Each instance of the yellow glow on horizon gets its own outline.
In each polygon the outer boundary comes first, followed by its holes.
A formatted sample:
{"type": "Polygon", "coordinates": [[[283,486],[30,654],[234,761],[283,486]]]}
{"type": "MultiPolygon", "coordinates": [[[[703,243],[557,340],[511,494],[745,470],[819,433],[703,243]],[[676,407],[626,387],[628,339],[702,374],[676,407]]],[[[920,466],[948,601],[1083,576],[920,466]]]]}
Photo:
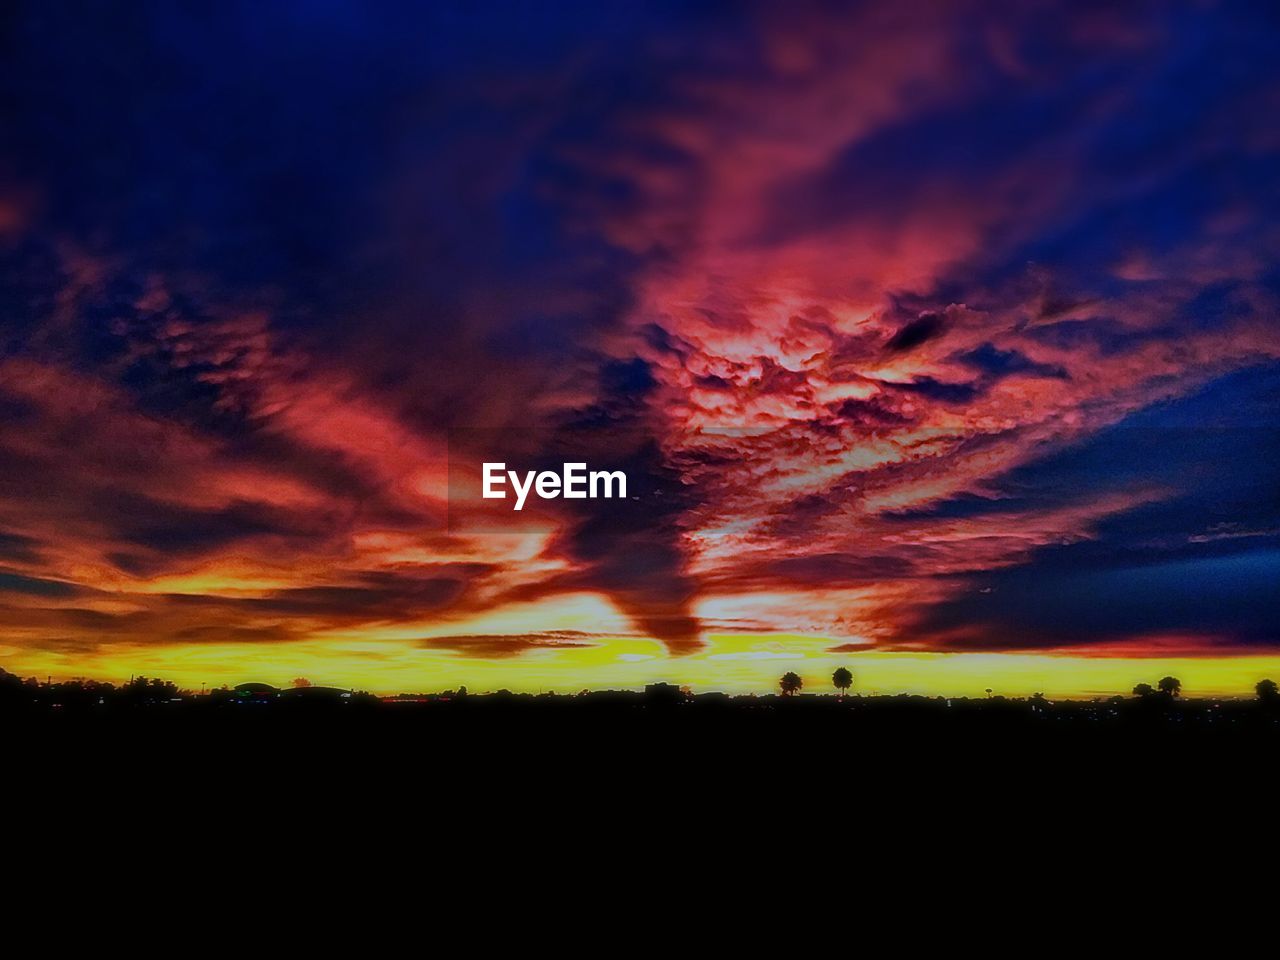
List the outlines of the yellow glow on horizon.
{"type": "Polygon", "coordinates": [[[354,634],[344,637],[333,635],[290,643],[112,646],[87,655],[0,645],[0,664],[17,675],[62,678],[86,676],[118,682],[134,674],[166,677],[191,690],[255,680],[284,686],[302,675],[316,683],[369,690],[376,693],[436,692],[464,685],[476,693],[498,690],[571,693],[584,689],[636,689],[659,681],[689,686],[696,691],[718,690],[736,694],[776,692],[780,674],[792,670],[804,678],[805,692],[831,692],[830,673],[838,666],[848,666],[855,675],[854,693],[980,697],[990,688],[997,694],[1023,697],[1039,691],[1052,699],[1127,695],[1137,682],[1153,683],[1167,673],[1179,677],[1188,696],[1250,696],[1258,679],[1280,677],[1280,656],[1113,658],[1034,654],[885,652],[831,653],[832,639],[788,634],[712,635],[701,652],[672,658],[658,641],[636,637],[583,638],[590,646],[533,649],[511,658],[479,658],[425,646],[408,639],[354,634]]]}

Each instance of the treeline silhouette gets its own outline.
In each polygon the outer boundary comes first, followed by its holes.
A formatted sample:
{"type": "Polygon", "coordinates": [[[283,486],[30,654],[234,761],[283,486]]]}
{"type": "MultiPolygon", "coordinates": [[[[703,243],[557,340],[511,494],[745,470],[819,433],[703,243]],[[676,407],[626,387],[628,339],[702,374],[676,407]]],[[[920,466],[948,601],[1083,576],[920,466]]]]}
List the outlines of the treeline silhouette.
{"type": "Polygon", "coordinates": [[[805,712],[861,715],[882,712],[936,716],[950,714],[1092,723],[1105,721],[1161,717],[1179,722],[1229,723],[1253,716],[1270,722],[1280,718],[1280,689],[1272,679],[1258,680],[1251,698],[1184,698],[1181,681],[1169,675],[1152,684],[1139,682],[1129,696],[1051,701],[1042,692],[1025,697],[1004,697],[987,688],[985,698],[903,695],[849,696],[855,677],[847,667],[839,667],[831,677],[834,694],[803,693],[804,680],[792,671],[780,676],[777,695],[699,693],[668,683],[649,684],[644,691],[583,691],[577,694],[499,692],[475,695],[463,688],[434,693],[404,693],[388,696],[313,684],[301,677],[286,689],[255,681],[198,692],[182,689],[169,680],[137,676],[120,685],[89,679],[57,681],[22,678],[0,668],[0,712],[8,716],[73,715],[147,711],[169,714],[267,714],[292,711],[421,713],[495,710],[560,711],[679,709],[692,714],[702,712],[758,713],[784,709],[790,715],[805,712]]]}
{"type": "Polygon", "coordinates": [[[0,671],[0,741],[6,754],[85,788],[86,778],[152,777],[156,769],[201,781],[188,795],[199,798],[207,783],[249,789],[280,776],[304,777],[318,790],[357,789],[374,782],[432,791],[457,778],[543,784],[551,776],[642,784],[651,793],[668,789],[670,777],[748,778],[754,790],[780,790],[799,771],[837,770],[844,780],[876,769],[883,789],[887,779],[1006,778],[1033,771],[1057,784],[1068,767],[1123,778],[1125,770],[1198,761],[1243,770],[1280,748],[1280,697],[1272,680],[1259,681],[1251,698],[1188,697],[1175,677],[1140,685],[1128,695],[1082,700],[1003,696],[993,691],[978,697],[853,694],[854,673],[842,667],[831,678],[831,687],[815,694],[796,673],[780,677],[776,693],[756,695],[697,692],[660,682],[639,691],[585,691],[575,694],[449,691],[382,696],[297,681],[288,688],[253,682],[205,691],[184,690],[164,679],[137,677],[118,685],[91,680],[43,681],[0,671]]]}

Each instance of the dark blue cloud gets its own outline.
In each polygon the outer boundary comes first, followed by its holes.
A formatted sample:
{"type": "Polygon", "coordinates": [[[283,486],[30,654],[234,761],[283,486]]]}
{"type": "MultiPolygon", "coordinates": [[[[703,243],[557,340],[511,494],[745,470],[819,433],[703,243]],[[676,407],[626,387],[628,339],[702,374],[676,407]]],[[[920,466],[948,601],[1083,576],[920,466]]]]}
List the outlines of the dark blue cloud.
{"type": "Polygon", "coordinates": [[[0,559],[19,562],[33,562],[39,558],[39,542],[33,538],[17,534],[0,532],[0,559]]]}
{"type": "Polygon", "coordinates": [[[884,385],[900,391],[919,395],[944,404],[963,405],[971,402],[985,391],[989,384],[984,379],[966,382],[945,382],[931,376],[924,376],[905,382],[884,383],[884,385]]]}
{"type": "Polygon", "coordinates": [[[86,590],[73,584],[0,571],[0,593],[13,593],[45,598],[64,598],[82,595],[86,590]]]}
{"type": "Polygon", "coordinates": [[[1151,501],[1100,521],[1087,541],[1042,548],[1029,563],[972,578],[970,591],[928,610],[917,627],[924,632],[968,634],[973,645],[1032,647],[1047,644],[1085,644],[1146,633],[1191,633],[1224,643],[1273,644],[1280,641],[1280,482],[1280,426],[1272,414],[1280,403],[1280,364],[1267,364],[1222,377],[1193,396],[1145,410],[1085,441],[1014,471],[995,484],[994,498],[961,497],[898,518],[914,524],[928,518],[989,517],[996,523],[1002,513],[1081,503],[1124,491],[1148,491],[1151,501]]]}
{"type": "Polygon", "coordinates": [[[986,343],[973,350],[962,353],[956,358],[962,363],[973,368],[994,379],[999,379],[1017,374],[1058,379],[1067,379],[1069,375],[1065,368],[1059,365],[1039,363],[1034,361],[1016,349],[1003,350],[990,343],[986,343]]]}
{"type": "MultiPolygon", "coordinates": [[[[9,94],[0,148],[16,179],[39,184],[45,203],[45,229],[117,260],[126,286],[157,272],[192,299],[188,316],[216,309],[268,308],[275,327],[305,332],[330,345],[363,336],[423,349],[464,331],[484,337],[493,353],[565,355],[584,331],[612,324],[629,303],[626,283],[634,259],[602,241],[583,219],[627,211],[629,185],[591,182],[589,165],[566,166],[567,147],[614,138],[611,118],[663,96],[657,78],[628,71],[644,38],[663,27],[669,12],[569,3],[551,11],[521,2],[476,5],[320,3],[181,5],[142,2],[120,11],[101,6],[22,5],[12,10],[0,78],[9,94]]],[[[80,347],[102,362],[127,349],[109,321],[132,317],[131,289],[94,306],[99,316],[85,319],[80,347]]],[[[20,282],[31,285],[40,274],[34,255],[20,282]]],[[[133,368],[128,382],[146,388],[150,374],[133,368]]]]}
{"type": "Polygon", "coordinates": [[[890,352],[901,352],[910,350],[943,334],[946,328],[945,319],[938,313],[926,312],[903,326],[886,342],[886,349],[890,352]]]}
{"type": "Polygon", "coordinates": [[[962,648],[1036,648],[1048,646],[1087,646],[1093,643],[1165,636],[1177,640],[1199,637],[1205,650],[1218,646],[1273,646],[1280,642],[1280,602],[1275,585],[1280,582],[1280,548],[1157,562],[1149,558],[1135,566],[1102,569],[1085,566],[1058,566],[1050,571],[1031,566],[982,580],[988,586],[933,609],[916,627],[928,633],[956,633],[952,645],[962,648]]]}

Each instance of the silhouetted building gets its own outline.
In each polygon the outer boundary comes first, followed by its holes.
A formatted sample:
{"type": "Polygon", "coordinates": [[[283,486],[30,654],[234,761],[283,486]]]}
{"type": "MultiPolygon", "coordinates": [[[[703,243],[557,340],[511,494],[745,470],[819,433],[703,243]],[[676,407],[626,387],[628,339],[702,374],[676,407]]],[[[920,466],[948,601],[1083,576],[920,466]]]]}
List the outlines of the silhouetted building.
{"type": "Polygon", "coordinates": [[[237,702],[260,703],[266,703],[274,700],[280,695],[280,690],[270,684],[255,682],[247,682],[235,686],[232,691],[233,697],[237,702]]]}
{"type": "Polygon", "coordinates": [[[352,696],[352,691],[346,689],[331,687],[310,685],[312,686],[290,688],[279,692],[279,699],[283,701],[315,703],[339,703],[350,700],[352,696]]]}

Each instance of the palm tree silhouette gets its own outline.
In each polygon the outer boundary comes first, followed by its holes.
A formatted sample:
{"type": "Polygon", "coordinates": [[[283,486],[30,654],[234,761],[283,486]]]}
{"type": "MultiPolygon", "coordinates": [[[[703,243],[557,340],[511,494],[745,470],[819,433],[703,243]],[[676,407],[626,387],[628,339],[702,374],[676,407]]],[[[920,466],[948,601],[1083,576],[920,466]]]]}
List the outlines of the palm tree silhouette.
{"type": "Polygon", "coordinates": [[[836,669],[832,675],[832,683],[842,696],[846,694],[853,682],[853,675],[849,669],[843,666],[836,669]]]}
{"type": "Polygon", "coordinates": [[[803,680],[798,674],[789,671],[782,676],[779,682],[780,688],[785,696],[791,696],[801,689],[803,685],[803,680]]]}

